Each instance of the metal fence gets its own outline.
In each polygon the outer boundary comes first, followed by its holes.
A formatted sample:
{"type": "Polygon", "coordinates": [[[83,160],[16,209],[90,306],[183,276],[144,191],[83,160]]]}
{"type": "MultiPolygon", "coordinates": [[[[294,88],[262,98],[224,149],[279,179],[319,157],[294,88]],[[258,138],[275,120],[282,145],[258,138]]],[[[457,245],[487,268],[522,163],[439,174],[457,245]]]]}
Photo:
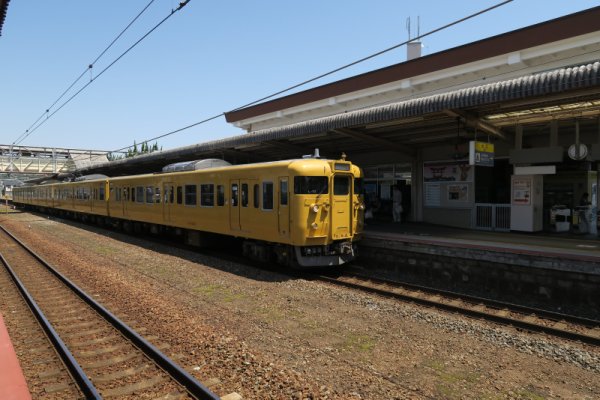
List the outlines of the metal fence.
{"type": "Polygon", "coordinates": [[[473,225],[475,229],[495,231],[510,231],[510,204],[498,204],[476,203],[475,206],[474,220],[473,225]]]}

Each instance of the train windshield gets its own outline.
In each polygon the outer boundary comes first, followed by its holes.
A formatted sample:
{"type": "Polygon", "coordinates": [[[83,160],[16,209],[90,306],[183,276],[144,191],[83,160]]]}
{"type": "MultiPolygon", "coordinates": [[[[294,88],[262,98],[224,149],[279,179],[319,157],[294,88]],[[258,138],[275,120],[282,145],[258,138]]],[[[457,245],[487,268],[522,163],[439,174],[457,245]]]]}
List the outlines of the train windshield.
{"type": "Polygon", "coordinates": [[[327,177],[321,176],[299,176],[294,178],[294,194],[323,194],[328,193],[328,182],[327,177]]]}

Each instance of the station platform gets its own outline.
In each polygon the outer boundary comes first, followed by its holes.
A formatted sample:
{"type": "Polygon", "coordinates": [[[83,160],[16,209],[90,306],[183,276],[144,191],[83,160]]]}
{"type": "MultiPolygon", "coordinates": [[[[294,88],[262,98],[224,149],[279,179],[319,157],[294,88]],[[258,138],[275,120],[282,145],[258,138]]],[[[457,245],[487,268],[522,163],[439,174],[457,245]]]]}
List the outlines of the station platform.
{"type": "Polygon", "coordinates": [[[400,223],[368,221],[359,244],[357,261],[349,268],[359,273],[387,279],[398,280],[451,291],[560,311],[600,320],[600,239],[596,237],[563,233],[547,233],[495,232],[453,228],[421,223],[400,223]]]}
{"type": "Polygon", "coordinates": [[[5,321],[0,313],[0,399],[7,400],[31,400],[31,396],[13,346],[4,322],[5,321]]]}
{"type": "MultiPolygon", "coordinates": [[[[492,251],[543,257],[557,257],[562,259],[595,263],[600,263],[600,236],[580,235],[564,232],[560,233],[544,232],[529,233],[517,232],[498,232],[447,227],[423,223],[416,223],[408,222],[404,223],[382,222],[376,221],[368,223],[364,230],[364,238],[368,240],[384,239],[417,243],[425,243],[434,246],[451,246],[456,248],[473,249],[480,249],[492,251]]],[[[600,270],[595,271],[600,274],[600,270]]]]}

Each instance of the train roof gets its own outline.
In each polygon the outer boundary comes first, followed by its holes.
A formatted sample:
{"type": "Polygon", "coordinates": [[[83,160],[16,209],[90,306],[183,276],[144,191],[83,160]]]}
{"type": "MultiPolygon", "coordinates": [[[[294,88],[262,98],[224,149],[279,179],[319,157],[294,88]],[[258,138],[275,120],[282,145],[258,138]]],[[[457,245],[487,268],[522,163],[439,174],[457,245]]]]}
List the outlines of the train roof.
{"type": "MultiPolygon", "coordinates": [[[[180,171],[172,171],[151,173],[116,177],[107,177],[103,175],[92,176],[88,176],[84,180],[79,179],[72,182],[63,182],[66,183],[96,183],[108,180],[113,181],[120,181],[135,178],[152,178],[158,175],[191,174],[196,173],[199,171],[206,172],[227,170],[236,169],[244,170],[252,168],[283,167],[298,163],[305,167],[308,165],[328,165],[333,162],[337,162],[350,164],[352,163],[344,159],[340,160],[318,158],[310,157],[308,158],[300,158],[256,163],[215,166],[198,170],[180,171]]],[[[50,182],[38,186],[44,186],[50,182]]],[[[51,183],[54,184],[61,184],[59,183],[51,183]]]]}

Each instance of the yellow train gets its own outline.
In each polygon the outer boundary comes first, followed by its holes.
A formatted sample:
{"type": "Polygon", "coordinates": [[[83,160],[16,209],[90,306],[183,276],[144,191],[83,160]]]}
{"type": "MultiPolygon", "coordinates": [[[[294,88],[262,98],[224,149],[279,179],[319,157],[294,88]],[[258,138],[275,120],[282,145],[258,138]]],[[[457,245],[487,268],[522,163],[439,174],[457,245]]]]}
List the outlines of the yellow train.
{"type": "Polygon", "coordinates": [[[354,259],[356,255],[356,244],[363,229],[364,201],[362,194],[362,170],[344,158],[337,160],[308,158],[240,165],[224,165],[222,160],[205,160],[184,165],[177,164],[158,173],[122,177],[89,179],[64,183],[51,183],[15,188],[13,194],[15,204],[91,220],[102,224],[118,226],[127,231],[148,230],[152,232],[163,231],[183,235],[189,244],[201,245],[208,234],[219,234],[241,238],[244,254],[258,260],[275,260],[281,264],[308,267],[339,265],[354,259]]]}

